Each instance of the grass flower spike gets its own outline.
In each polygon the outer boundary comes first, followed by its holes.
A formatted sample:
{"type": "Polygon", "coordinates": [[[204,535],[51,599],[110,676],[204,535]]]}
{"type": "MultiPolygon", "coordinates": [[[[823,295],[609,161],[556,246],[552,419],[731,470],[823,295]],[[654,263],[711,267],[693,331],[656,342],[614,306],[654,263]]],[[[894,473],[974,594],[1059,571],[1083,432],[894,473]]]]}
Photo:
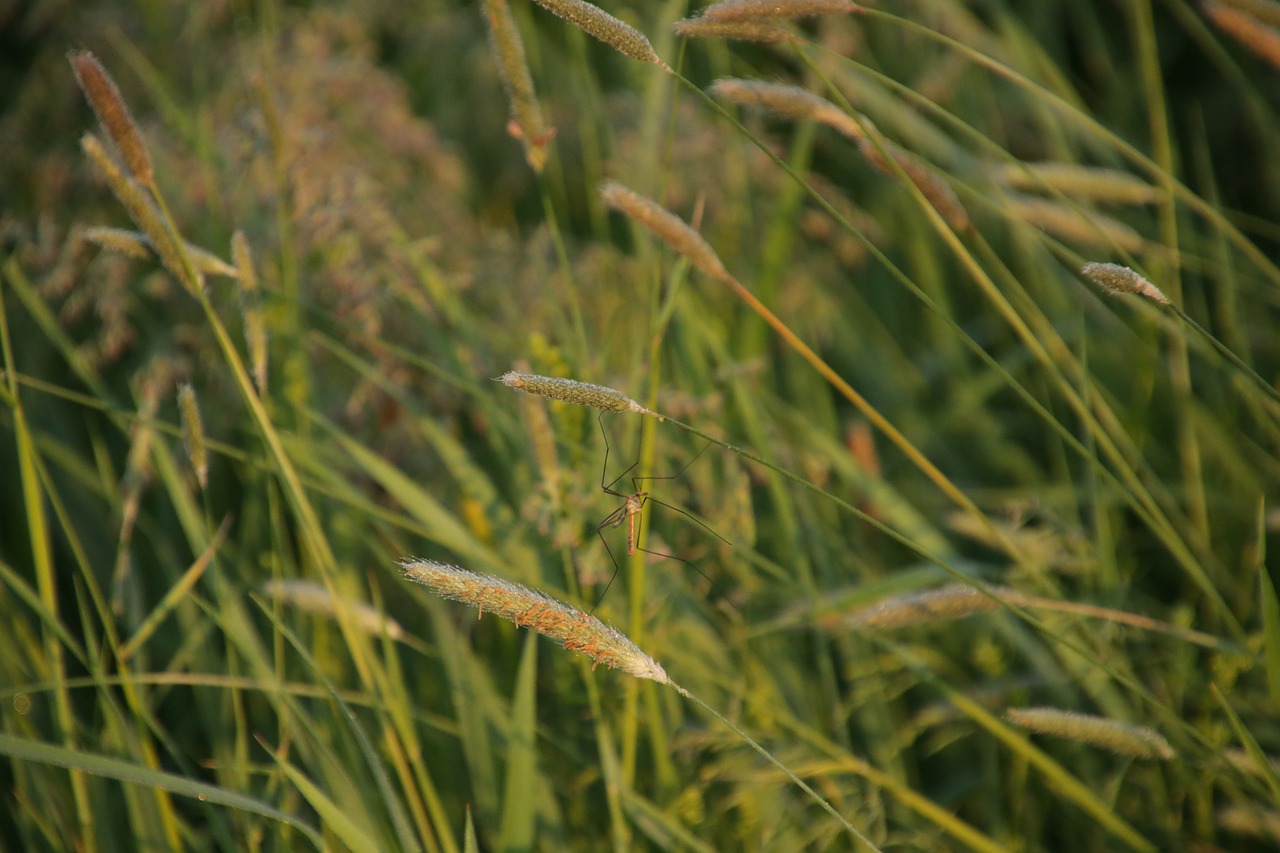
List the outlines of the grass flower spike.
{"type": "Polygon", "coordinates": [[[580,0],[535,0],[538,4],[602,42],[614,48],[623,54],[637,60],[657,65],[669,73],[673,71],[657,55],[648,39],[639,31],[594,5],[580,0]]]}
{"type": "Polygon", "coordinates": [[[154,173],[151,161],[135,122],[114,82],[101,64],[90,51],[70,53],[69,58],[79,84],[102,125],[122,156],[129,171],[136,180],[147,186],[154,186],[154,173]]]}
{"type": "Polygon", "coordinates": [[[682,220],[655,202],[638,194],[617,182],[607,182],[601,186],[600,195],[607,205],[619,211],[647,228],[676,251],[688,259],[693,266],[712,278],[723,281],[728,280],[729,274],[715,252],[702,236],[682,220]]]}
{"type": "Polygon", "coordinates": [[[1081,273],[1114,294],[1133,293],[1162,304],[1169,304],[1169,299],[1156,286],[1133,270],[1124,266],[1108,263],[1088,263],[1081,268],[1081,273]]]}
{"type": "Polygon", "coordinates": [[[1150,727],[1123,723],[1102,717],[1044,707],[1029,708],[1008,708],[1005,717],[1014,724],[1031,731],[1057,736],[1100,747],[1119,754],[1141,758],[1171,760],[1175,754],[1169,742],[1161,735],[1150,727]]]}
{"type": "Polygon", "coordinates": [[[509,371],[498,379],[506,386],[532,394],[563,402],[587,406],[611,412],[629,412],[657,416],[656,412],[651,411],[614,388],[557,377],[550,377],[513,371],[509,371]]]}
{"type": "Polygon", "coordinates": [[[761,19],[798,19],[830,14],[858,13],[864,11],[863,7],[848,0],[722,0],[702,10],[702,17],[709,20],[729,22],[754,21],[761,19]]]}
{"type": "Polygon", "coordinates": [[[522,585],[430,560],[406,560],[401,563],[407,578],[428,587],[438,595],[478,608],[481,616],[487,611],[551,638],[568,650],[580,652],[590,657],[596,663],[619,669],[631,675],[664,684],[672,683],[662,667],[621,633],[592,616],[522,585]]]}

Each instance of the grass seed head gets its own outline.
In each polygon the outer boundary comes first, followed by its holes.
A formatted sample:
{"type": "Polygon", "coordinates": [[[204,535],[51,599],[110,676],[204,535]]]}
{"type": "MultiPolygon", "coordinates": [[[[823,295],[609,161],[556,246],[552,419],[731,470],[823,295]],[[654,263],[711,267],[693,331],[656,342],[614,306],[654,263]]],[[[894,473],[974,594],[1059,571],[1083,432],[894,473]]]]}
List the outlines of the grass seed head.
{"type": "Polygon", "coordinates": [[[151,161],[135,122],[114,82],[91,51],[71,52],[69,58],[79,84],[104,129],[121,154],[129,171],[136,180],[149,187],[154,186],[154,173],[151,161]]]}
{"type": "Polygon", "coordinates": [[[1081,273],[1105,289],[1112,294],[1133,293],[1162,304],[1169,304],[1169,300],[1156,286],[1133,270],[1127,267],[1110,263],[1088,263],[1081,268],[1081,273]]]}
{"type": "MultiPolygon", "coordinates": [[[[1217,27],[1230,35],[1251,51],[1274,66],[1280,69],[1280,29],[1266,23],[1248,11],[1233,9],[1222,3],[1216,2],[1206,2],[1201,5],[1204,13],[1217,27]]],[[[1261,4],[1258,4],[1258,8],[1267,8],[1261,4]]]]}
{"type": "Polygon", "coordinates": [[[513,371],[509,371],[498,379],[508,387],[551,399],[613,412],[631,412],[650,415],[657,415],[614,388],[558,377],[550,377],[513,371]]]}
{"type": "Polygon", "coordinates": [[[647,228],[669,246],[690,261],[692,265],[713,279],[725,281],[731,277],[715,252],[699,233],[682,220],[655,202],[615,182],[607,182],[601,186],[600,193],[605,203],[647,228]]]}
{"type": "Polygon", "coordinates": [[[762,43],[799,42],[798,38],[783,26],[767,21],[719,21],[695,17],[674,22],[672,28],[677,35],[688,38],[721,38],[729,40],[762,43]]]}
{"type": "Polygon", "coordinates": [[[522,41],[507,0],[483,0],[483,13],[489,29],[491,47],[511,105],[512,123],[525,150],[526,160],[535,172],[541,172],[547,158],[547,143],[554,134],[545,124],[538,102],[522,41]]]}
{"type": "Polygon", "coordinates": [[[204,430],[197,399],[191,383],[183,383],[179,388],[178,397],[184,445],[202,490],[208,487],[208,464],[204,430]]]}
{"type": "Polygon", "coordinates": [[[874,126],[864,117],[859,120],[843,111],[833,103],[797,86],[723,77],[712,85],[710,91],[715,96],[745,106],[759,107],[780,116],[798,120],[813,120],[827,125],[848,138],[858,142],[866,141],[868,130],[874,131],[874,126]]]}
{"type": "MultiPolygon", "coordinates": [[[[976,588],[961,584],[951,584],[932,590],[889,597],[857,610],[845,617],[833,617],[830,621],[845,627],[887,629],[919,625],[961,618],[974,613],[992,610],[999,607],[999,602],[976,588]]],[[[1012,590],[990,586],[992,592],[1010,603],[1019,603],[1020,596],[1012,590]]]]}
{"type": "Polygon", "coordinates": [[[1046,707],[1008,708],[1005,717],[1014,724],[1031,731],[1057,736],[1103,748],[1118,754],[1142,758],[1169,760],[1174,757],[1174,751],[1166,739],[1156,731],[1146,726],[1124,723],[1106,718],[1046,707]]]}
{"type": "Polygon", "coordinates": [[[540,5],[595,38],[631,58],[656,65],[669,73],[673,71],[658,56],[645,36],[637,30],[596,6],[581,0],[534,0],[540,5]]]}
{"type": "Polygon", "coordinates": [[[709,20],[729,22],[752,21],[775,18],[798,19],[830,14],[846,14],[864,12],[865,8],[847,0],[722,0],[702,10],[701,16],[709,20]]]}
{"type": "Polygon", "coordinates": [[[599,664],[619,669],[633,676],[653,680],[661,684],[672,683],[663,668],[620,632],[588,614],[543,594],[509,581],[473,572],[456,566],[429,560],[404,560],[401,564],[407,578],[428,587],[438,595],[478,608],[481,614],[489,612],[549,637],[566,649],[583,653],[599,664]]]}

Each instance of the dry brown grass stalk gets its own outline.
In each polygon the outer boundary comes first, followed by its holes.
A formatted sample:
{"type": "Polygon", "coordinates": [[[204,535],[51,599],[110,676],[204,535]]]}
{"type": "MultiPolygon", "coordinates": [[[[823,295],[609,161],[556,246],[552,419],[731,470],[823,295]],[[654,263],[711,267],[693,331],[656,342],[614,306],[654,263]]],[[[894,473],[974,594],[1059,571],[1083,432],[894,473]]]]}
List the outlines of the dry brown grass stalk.
{"type": "Polygon", "coordinates": [[[1088,263],[1081,268],[1081,273],[1114,295],[1125,293],[1132,293],[1162,304],[1169,304],[1169,299],[1152,283],[1130,268],[1112,263],[1088,263]]]}
{"type": "Polygon", "coordinates": [[[655,412],[642,406],[621,392],[609,387],[558,377],[550,377],[514,371],[509,371],[497,380],[508,387],[528,393],[559,401],[596,408],[604,411],[619,412],[631,412],[654,416],[659,416],[655,412]]]}
{"type": "Polygon", "coordinates": [[[1006,719],[1018,726],[1035,732],[1057,736],[1109,750],[1115,753],[1140,758],[1171,760],[1174,756],[1174,751],[1166,739],[1156,731],[1146,726],[1124,723],[1107,718],[1044,707],[1010,708],[1006,710],[1006,719]]]}
{"type": "Polygon", "coordinates": [[[1229,7],[1223,3],[1208,2],[1201,4],[1205,14],[1217,27],[1230,35],[1251,51],[1274,66],[1280,68],[1280,30],[1263,22],[1248,12],[1229,7]]]}
{"type": "Polygon", "coordinates": [[[799,19],[830,14],[847,14],[865,12],[863,7],[848,0],[720,0],[702,11],[701,16],[708,20],[732,22],[754,21],[762,18],[799,19]]]}
{"type": "Polygon", "coordinates": [[[490,34],[490,42],[511,106],[511,127],[523,145],[527,162],[535,172],[541,172],[548,156],[547,145],[555,131],[546,126],[537,98],[522,41],[508,3],[504,0],[484,0],[484,14],[490,34]]]}
{"type": "Polygon", "coordinates": [[[154,189],[154,173],[151,161],[135,122],[116,85],[99,61],[90,51],[71,52],[69,58],[79,84],[104,129],[120,153],[131,175],[145,186],[154,189]]]}
{"type": "Polygon", "coordinates": [[[194,389],[190,383],[183,383],[179,388],[178,398],[183,439],[187,454],[202,489],[208,488],[208,460],[204,429],[194,389]]]}
{"type": "Polygon", "coordinates": [[[669,73],[673,73],[671,68],[658,57],[647,37],[634,28],[596,6],[579,0],[534,0],[540,5],[588,34],[631,58],[656,65],[669,73]]]}
{"type": "Polygon", "coordinates": [[[655,202],[616,182],[607,182],[601,186],[600,194],[605,203],[647,228],[676,251],[690,261],[693,266],[712,278],[723,281],[731,277],[715,252],[700,234],[679,218],[655,202]]]}
{"type": "Polygon", "coordinates": [[[636,677],[650,679],[662,684],[672,683],[662,667],[620,632],[606,625],[595,617],[519,584],[469,571],[460,567],[429,560],[405,560],[400,563],[407,578],[424,585],[440,596],[478,608],[481,614],[490,612],[549,637],[568,650],[583,653],[599,664],[619,669],[636,677]]]}
{"type": "Polygon", "coordinates": [[[673,31],[680,36],[690,38],[721,38],[729,40],[763,43],[798,42],[799,40],[794,34],[784,27],[768,21],[718,21],[695,17],[678,21],[673,24],[673,31]]]}

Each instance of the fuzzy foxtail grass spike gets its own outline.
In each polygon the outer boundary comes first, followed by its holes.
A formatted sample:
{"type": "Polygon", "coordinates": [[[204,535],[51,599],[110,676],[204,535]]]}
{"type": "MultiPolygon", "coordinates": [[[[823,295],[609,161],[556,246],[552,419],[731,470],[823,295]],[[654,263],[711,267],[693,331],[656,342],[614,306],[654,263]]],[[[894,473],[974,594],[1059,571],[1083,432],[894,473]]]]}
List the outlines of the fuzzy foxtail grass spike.
{"type": "Polygon", "coordinates": [[[132,177],[147,187],[154,187],[154,173],[151,161],[135,122],[117,87],[103,66],[90,51],[72,52],[69,57],[78,82],[103,127],[123,158],[132,177]]]}
{"type": "MultiPolygon", "coordinates": [[[[1179,319],[1206,340],[1208,344],[1253,384],[1265,393],[1274,407],[1280,405],[1280,390],[1261,376],[1225,344],[1198,323],[1180,307],[1169,300],[1162,291],[1144,277],[1127,267],[1110,263],[1087,263],[1081,269],[1081,273],[1113,294],[1132,293],[1167,306],[1179,319]]],[[[1279,418],[1280,409],[1273,408],[1279,418]]]]}
{"type": "Polygon", "coordinates": [[[644,226],[684,257],[696,268],[713,279],[727,281],[730,275],[716,253],[700,234],[679,218],[652,200],[638,194],[621,184],[610,181],[601,185],[600,194],[606,205],[619,211],[644,226]]]}
{"type": "Polygon", "coordinates": [[[1095,746],[1120,754],[1139,758],[1171,760],[1175,754],[1171,746],[1164,737],[1150,727],[1122,722],[1102,717],[1047,707],[1006,708],[1006,719],[1018,726],[1031,731],[1060,737],[1095,746]]]}
{"type": "Polygon", "coordinates": [[[688,38],[720,38],[728,40],[752,42],[767,44],[786,42],[799,42],[798,38],[783,26],[767,21],[719,21],[702,18],[690,18],[675,22],[672,26],[673,32],[677,35],[688,38]]]}
{"type": "Polygon", "coordinates": [[[205,436],[197,398],[193,386],[189,383],[184,383],[180,386],[178,396],[183,440],[186,451],[201,488],[205,489],[208,485],[208,466],[205,436]]]}
{"type": "Polygon", "coordinates": [[[661,666],[620,632],[590,615],[543,594],[509,581],[477,573],[452,565],[429,560],[405,560],[400,563],[407,578],[428,587],[438,595],[478,608],[480,615],[489,612],[553,639],[566,649],[583,653],[599,664],[619,669],[633,676],[667,684],[672,682],[661,666]]]}
{"type": "Polygon", "coordinates": [[[1087,263],[1081,269],[1081,273],[1114,295],[1125,293],[1135,294],[1161,304],[1169,304],[1169,299],[1152,283],[1130,268],[1112,263],[1087,263]]]}
{"type": "Polygon", "coordinates": [[[541,172],[547,160],[547,143],[555,132],[546,126],[537,99],[521,38],[507,0],[483,0],[484,14],[489,29],[491,46],[511,105],[511,128],[524,147],[527,162],[535,172],[541,172]]]}
{"type": "Polygon", "coordinates": [[[440,596],[478,608],[481,614],[489,612],[549,637],[567,649],[588,655],[596,663],[619,669],[631,675],[671,686],[681,695],[708,711],[783,773],[834,818],[868,850],[879,850],[823,797],[735,724],[694,694],[672,681],[659,664],[642,651],[623,634],[592,616],[548,596],[515,583],[432,560],[410,559],[401,562],[406,578],[426,586],[440,596]]]}
{"type": "Polygon", "coordinates": [[[647,38],[639,31],[594,5],[580,0],[534,0],[540,5],[595,38],[631,58],[656,65],[671,74],[673,70],[658,57],[647,38]]]}
{"type": "Polygon", "coordinates": [[[550,377],[514,371],[510,371],[497,379],[508,387],[551,399],[574,404],[587,406],[610,412],[630,412],[661,417],[614,388],[558,377],[550,377]]]}
{"type": "Polygon", "coordinates": [[[850,14],[866,11],[863,7],[848,0],[722,0],[702,10],[701,16],[709,20],[730,22],[755,21],[762,19],[799,19],[831,14],[850,14]]]}

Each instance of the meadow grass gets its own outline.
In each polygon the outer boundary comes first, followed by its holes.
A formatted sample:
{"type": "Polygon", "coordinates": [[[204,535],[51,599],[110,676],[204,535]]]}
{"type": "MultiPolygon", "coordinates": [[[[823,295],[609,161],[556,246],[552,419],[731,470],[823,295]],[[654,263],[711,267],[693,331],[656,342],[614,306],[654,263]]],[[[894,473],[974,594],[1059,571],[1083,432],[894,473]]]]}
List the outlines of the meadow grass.
{"type": "Polygon", "coordinates": [[[0,182],[0,644],[0,849],[707,850],[1264,850],[1280,841],[1280,605],[1274,581],[1280,494],[1280,226],[1274,36],[1277,4],[1261,0],[1174,6],[1091,4],[974,14],[967,5],[731,0],[711,6],[486,1],[478,4],[155,7],[91,2],[50,22],[31,12],[12,107],[0,119],[13,150],[0,182]],[[594,609],[613,568],[594,527],[616,501],[599,487],[631,463],[653,497],[699,521],[645,508],[641,548],[594,609]]]}

